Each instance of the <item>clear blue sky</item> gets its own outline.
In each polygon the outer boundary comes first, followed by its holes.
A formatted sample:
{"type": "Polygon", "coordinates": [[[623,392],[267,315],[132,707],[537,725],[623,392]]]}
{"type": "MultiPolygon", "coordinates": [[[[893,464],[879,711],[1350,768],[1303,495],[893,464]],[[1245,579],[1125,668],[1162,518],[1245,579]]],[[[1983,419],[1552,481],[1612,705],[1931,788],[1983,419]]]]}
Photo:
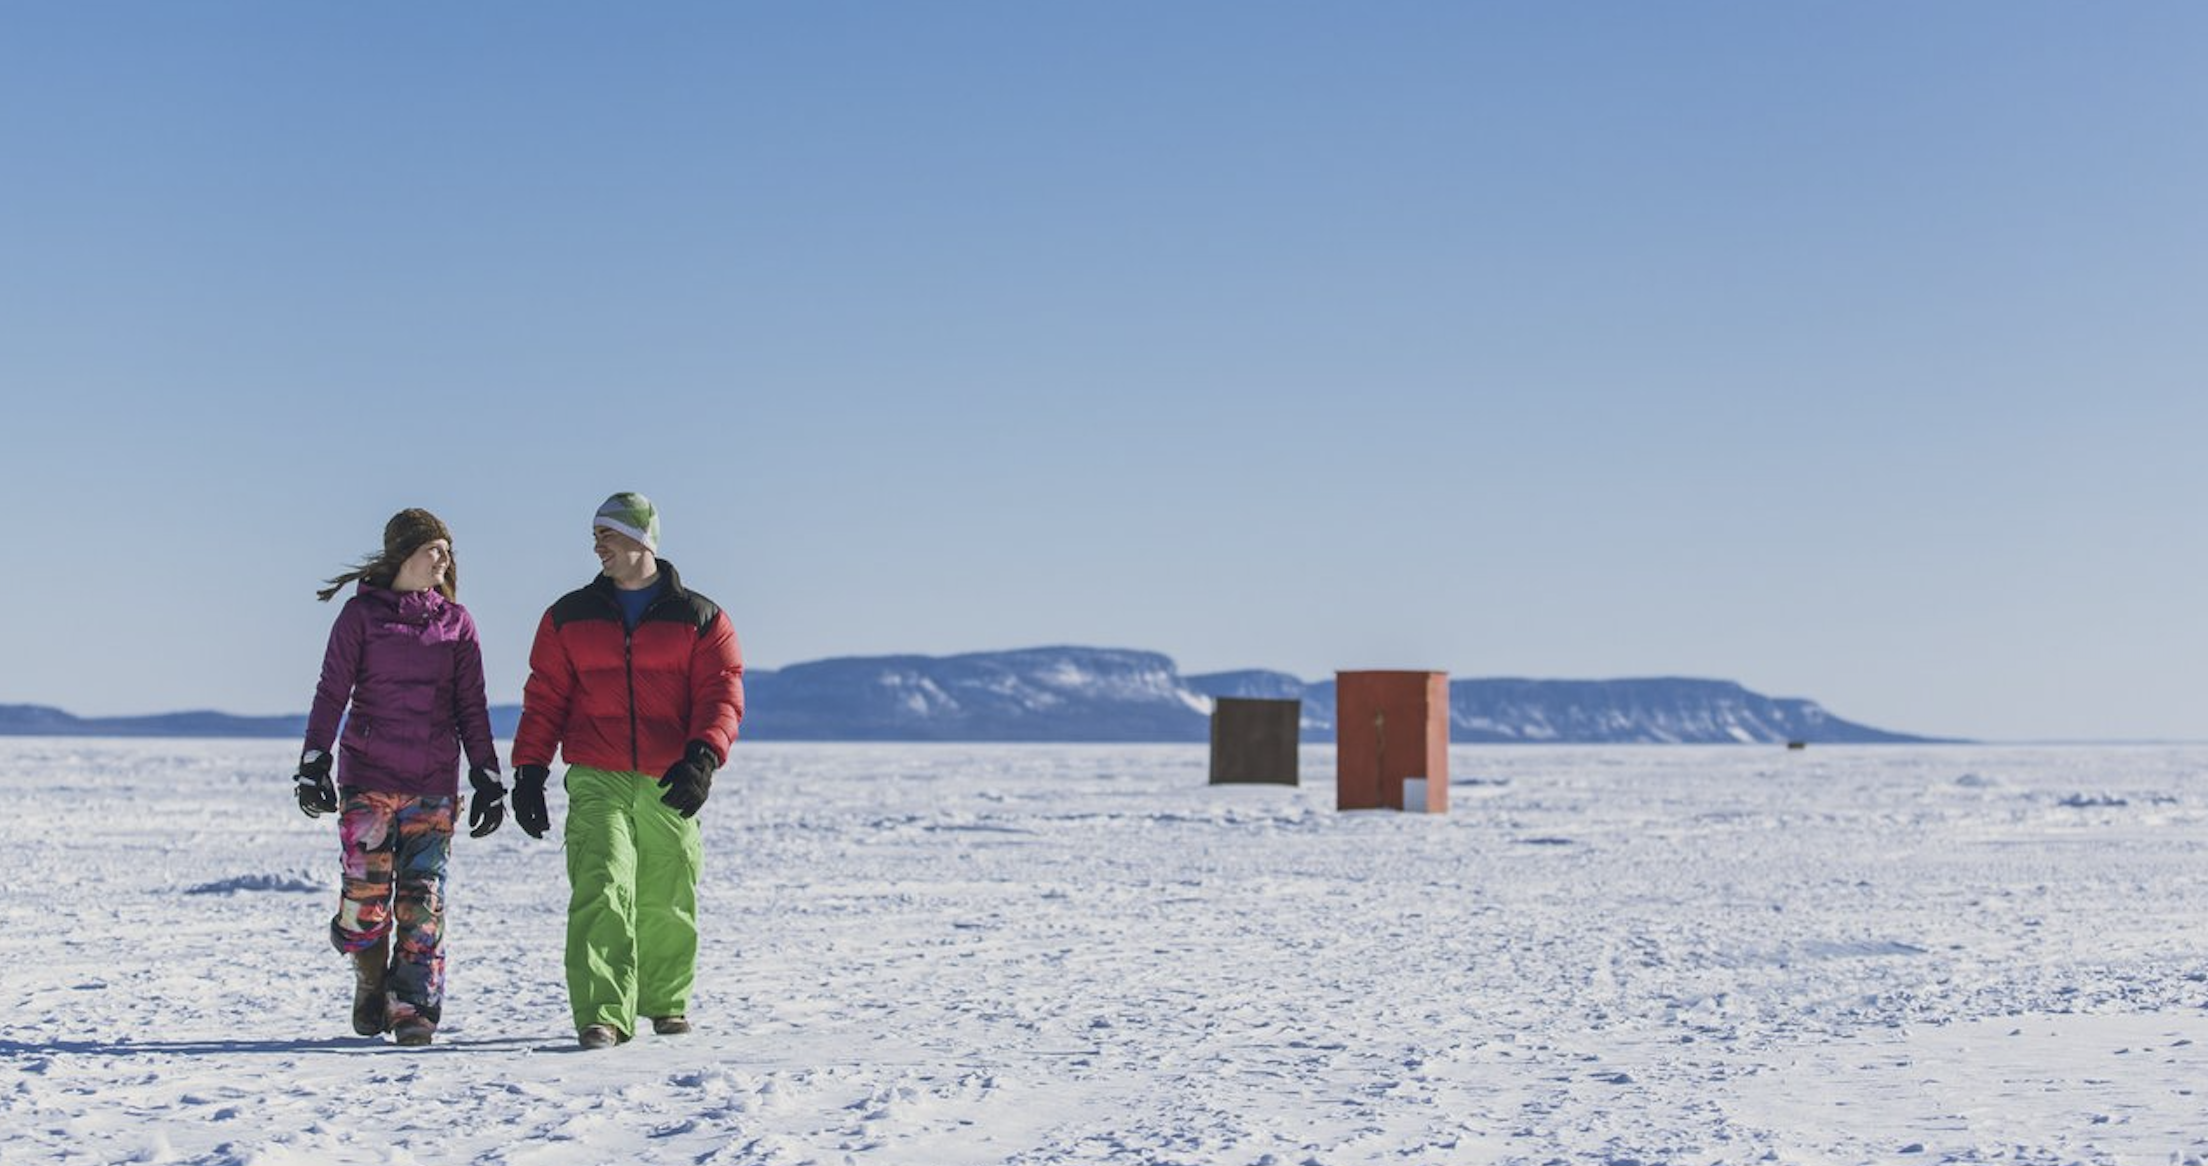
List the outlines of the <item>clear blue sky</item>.
{"type": "Polygon", "coordinates": [[[550,599],[591,577],[587,518],[609,491],[643,490],[663,507],[666,556],[733,613],[754,668],[834,656],[1079,643],[1163,650],[1188,670],[1431,667],[1462,676],[1721,676],[1889,728],[1999,738],[2208,737],[2203,500],[2208,494],[2208,6],[2191,3],[1248,3],[0,4],[0,463],[13,504],[0,609],[0,698],[90,713],[305,710],[333,607],[313,602],[314,585],[372,547],[392,510],[426,505],[450,521],[498,702],[518,700],[529,634],[550,599]]]}

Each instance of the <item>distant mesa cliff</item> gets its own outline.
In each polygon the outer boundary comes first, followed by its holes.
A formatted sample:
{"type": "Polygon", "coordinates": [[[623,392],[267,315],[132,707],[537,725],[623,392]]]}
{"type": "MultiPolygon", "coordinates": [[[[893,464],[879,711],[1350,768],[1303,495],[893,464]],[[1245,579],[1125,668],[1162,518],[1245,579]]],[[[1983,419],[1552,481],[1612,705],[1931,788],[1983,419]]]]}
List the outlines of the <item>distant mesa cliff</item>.
{"type": "MultiPolygon", "coordinates": [[[[937,657],[895,656],[831,659],[747,673],[746,739],[800,741],[1200,742],[1208,739],[1209,710],[1217,697],[1300,699],[1305,742],[1333,741],[1334,684],[1270,671],[1235,671],[1183,676],[1163,654],[1133,650],[1051,647],[937,657]]],[[[1842,720],[1809,700],[1765,697],[1726,680],[1660,678],[1609,680],[1460,679],[1450,682],[1451,741],[1459,743],[1629,744],[1654,743],[1895,743],[1933,740],[1842,720]]],[[[83,719],[43,705],[0,705],[0,735],[232,737],[302,737],[306,716],[243,717],[211,711],[83,719]]],[[[492,708],[493,733],[511,736],[521,711],[511,705],[492,708]]]]}
{"type": "MultiPolygon", "coordinates": [[[[1838,718],[1811,700],[1766,697],[1730,681],[1684,678],[1598,680],[1454,679],[1450,684],[1450,736],[1453,743],[1613,743],[1926,743],[1932,738],[1883,730],[1838,718]]],[[[1301,694],[1287,689],[1297,679],[1281,674],[1241,672],[1194,676],[1188,684],[1210,696],[1301,697],[1305,739],[1333,740],[1334,681],[1303,684],[1301,694]]]]}
{"type": "MultiPolygon", "coordinates": [[[[1333,741],[1334,683],[1257,670],[1182,676],[1168,656],[1144,651],[1056,647],[941,657],[906,656],[826,660],[748,676],[746,736],[766,740],[1118,741],[1204,741],[1214,697],[1300,699],[1305,742],[1333,741]]],[[[1601,681],[1466,679],[1451,682],[1451,741],[1465,743],[1893,743],[1932,740],[1842,720],[1809,700],[1765,697],[1729,681],[1663,678],[1601,681]]]]}

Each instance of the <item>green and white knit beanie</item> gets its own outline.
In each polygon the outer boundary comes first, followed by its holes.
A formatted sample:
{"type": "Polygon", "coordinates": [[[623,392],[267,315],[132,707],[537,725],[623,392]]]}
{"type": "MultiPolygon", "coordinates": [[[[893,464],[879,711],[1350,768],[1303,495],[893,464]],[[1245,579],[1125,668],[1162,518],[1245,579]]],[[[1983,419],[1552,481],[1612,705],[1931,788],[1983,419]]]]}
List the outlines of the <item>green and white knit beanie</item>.
{"type": "Polygon", "coordinates": [[[603,527],[638,541],[648,550],[656,552],[660,533],[659,522],[655,507],[643,494],[632,492],[620,492],[609,497],[596,511],[593,528],[603,527]]]}

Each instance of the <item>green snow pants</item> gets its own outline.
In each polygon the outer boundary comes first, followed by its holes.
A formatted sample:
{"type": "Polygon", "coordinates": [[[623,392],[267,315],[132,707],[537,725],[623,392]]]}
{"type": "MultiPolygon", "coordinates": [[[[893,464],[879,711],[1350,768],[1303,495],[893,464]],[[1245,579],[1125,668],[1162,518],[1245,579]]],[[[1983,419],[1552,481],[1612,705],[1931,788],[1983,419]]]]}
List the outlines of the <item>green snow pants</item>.
{"type": "Polygon", "coordinates": [[[570,1003],[577,1031],[594,1024],[610,1025],[625,1039],[637,1032],[637,1017],[687,1015],[697,953],[696,890],[704,856],[697,820],[683,818],[660,800],[663,792],[652,775],[572,766],[565,775],[568,809],[565,828],[566,859],[571,890],[565,958],[570,1003]]]}

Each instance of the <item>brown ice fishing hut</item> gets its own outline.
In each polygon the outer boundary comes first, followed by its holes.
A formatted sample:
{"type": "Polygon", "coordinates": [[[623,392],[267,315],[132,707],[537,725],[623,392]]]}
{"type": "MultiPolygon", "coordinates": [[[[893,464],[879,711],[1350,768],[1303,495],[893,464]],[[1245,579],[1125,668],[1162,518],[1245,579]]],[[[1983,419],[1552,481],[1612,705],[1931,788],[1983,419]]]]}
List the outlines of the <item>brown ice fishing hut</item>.
{"type": "Polygon", "coordinates": [[[1216,698],[1211,721],[1210,784],[1255,783],[1297,785],[1301,700],[1226,698],[1216,698]]]}
{"type": "Polygon", "coordinates": [[[1338,671],[1336,685],[1337,809],[1389,809],[1446,813],[1448,784],[1449,702],[1447,673],[1418,671],[1338,671]],[[1406,782],[1412,782],[1411,804],[1406,805],[1406,782]]]}

